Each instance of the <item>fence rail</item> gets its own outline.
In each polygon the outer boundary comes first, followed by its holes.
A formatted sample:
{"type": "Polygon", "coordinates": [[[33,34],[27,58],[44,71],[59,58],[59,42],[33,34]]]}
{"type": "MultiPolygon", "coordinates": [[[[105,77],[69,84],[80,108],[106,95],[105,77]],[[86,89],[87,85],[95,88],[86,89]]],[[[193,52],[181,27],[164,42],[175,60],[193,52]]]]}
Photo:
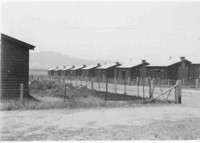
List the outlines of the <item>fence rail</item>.
{"type": "MultiPolygon", "coordinates": [[[[176,101],[174,97],[176,96],[176,92],[177,84],[176,82],[172,82],[169,84],[169,80],[164,82],[168,84],[167,85],[163,84],[163,80],[160,79],[154,80],[146,78],[140,79],[142,78],[133,79],[128,81],[124,80],[110,79],[106,79],[88,78],[79,77],[75,78],[69,77],[70,78],[63,77],[59,77],[39,76],[33,76],[29,79],[32,80],[37,80],[44,81],[46,80],[64,84],[70,84],[77,88],[77,89],[83,86],[87,87],[89,89],[107,93],[123,94],[127,95],[136,96],[140,97],[144,99],[152,99],[157,96],[161,94],[162,94],[162,98],[166,101],[166,99],[169,100],[176,101]],[[167,92],[170,87],[174,87],[169,90],[169,92],[167,92]],[[169,93],[166,95],[164,94],[169,93]]],[[[66,85],[62,86],[65,87],[65,86],[66,85]]],[[[179,83],[180,85],[180,80],[179,83]]]]}

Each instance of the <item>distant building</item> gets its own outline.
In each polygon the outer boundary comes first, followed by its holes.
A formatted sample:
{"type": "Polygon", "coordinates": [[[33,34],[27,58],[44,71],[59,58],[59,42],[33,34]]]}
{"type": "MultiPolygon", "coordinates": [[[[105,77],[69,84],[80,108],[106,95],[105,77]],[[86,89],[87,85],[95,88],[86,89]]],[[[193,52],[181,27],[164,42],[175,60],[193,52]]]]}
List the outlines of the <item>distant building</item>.
{"type": "Polygon", "coordinates": [[[0,82],[1,88],[1,97],[4,98],[19,98],[20,96],[20,84],[23,83],[24,85],[24,97],[29,97],[29,88],[28,84],[29,80],[29,50],[33,50],[35,46],[29,44],[11,37],[4,34],[1,34],[1,84],[0,82]]]}
{"type": "Polygon", "coordinates": [[[62,75],[63,77],[67,77],[70,76],[70,70],[76,66],[70,66],[68,67],[64,67],[62,70],[62,75]]]}
{"type": "Polygon", "coordinates": [[[114,63],[116,64],[108,64],[101,66],[97,68],[96,69],[96,77],[101,78],[112,78],[116,77],[116,67],[122,65],[118,62],[114,63]]]}
{"type": "Polygon", "coordinates": [[[54,70],[57,68],[52,68],[48,70],[48,76],[54,76],[54,70]]]}
{"type": "Polygon", "coordinates": [[[137,77],[146,77],[147,75],[147,71],[146,66],[150,64],[148,63],[144,60],[141,61],[143,62],[139,64],[135,64],[129,63],[131,64],[125,64],[117,67],[117,75],[118,79],[125,79],[129,78],[133,79],[137,77]]]}
{"type": "Polygon", "coordinates": [[[82,76],[85,77],[95,77],[95,72],[96,68],[100,67],[102,65],[98,64],[96,65],[91,65],[84,68],[82,68],[82,76]]]}
{"type": "Polygon", "coordinates": [[[62,74],[62,68],[56,67],[58,68],[54,69],[54,76],[61,76],[62,74]]]}
{"type": "Polygon", "coordinates": [[[86,65],[82,65],[82,66],[75,67],[71,69],[70,70],[70,76],[75,77],[81,76],[82,74],[82,68],[86,67],[86,65]]]}
{"type": "Polygon", "coordinates": [[[178,62],[172,63],[165,65],[159,65],[161,66],[155,65],[147,66],[147,76],[154,78],[160,78],[174,80],[181,80],[185,82],[186,83],[190,80],[195,80],[193,79],[199,78],[200,74],[200,64],[192,64],[192,62],[188,60],[185,59],[185,57],[180,57],[180,61],[178,62]]]}

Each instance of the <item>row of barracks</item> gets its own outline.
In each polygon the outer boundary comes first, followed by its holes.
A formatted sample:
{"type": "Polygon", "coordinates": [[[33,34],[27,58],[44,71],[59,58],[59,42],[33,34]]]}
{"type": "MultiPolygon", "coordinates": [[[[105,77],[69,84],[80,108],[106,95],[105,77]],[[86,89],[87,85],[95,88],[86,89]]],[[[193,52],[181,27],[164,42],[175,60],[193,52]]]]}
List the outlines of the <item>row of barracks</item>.
{"type": "Polygon", "coordinates": [[[100,65],[101,64],[87,66],[85,65],[74,67],[76,66],[74,66],[59,68],[58,67],[51,69],[48,70],[48,75],[50,76],[75,77],[81,77],[79,76],[94,78],[94,77],[99,78],[109,78],[128,79],[126,78],[134,79],[137,77],[144,78],[146,77],[157,78],[174,80],[178,80],[178,79],[186,81],[200,78],[200,64],[194,63],[188,60],[184,57],[180,57],[180,60],[174,63],[163,65],[149,65],[151,64],[145,61],[147,60],[142,60],[141,63],[135,64],[129,63],[131,64],[125,64],[123,65],[118,62],[114,63],[116,64],[112,64],[100,65]]]}

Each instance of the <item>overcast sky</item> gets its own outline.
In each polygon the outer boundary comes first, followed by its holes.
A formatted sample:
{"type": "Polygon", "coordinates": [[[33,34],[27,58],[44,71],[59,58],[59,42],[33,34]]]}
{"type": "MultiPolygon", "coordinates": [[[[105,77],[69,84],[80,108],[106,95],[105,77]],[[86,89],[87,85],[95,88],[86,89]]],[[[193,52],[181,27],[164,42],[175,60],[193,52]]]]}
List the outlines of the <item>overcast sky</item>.
{"type": "Polygon", "coordinates": [[[145,59],[150,62],[155,62],[159,63],[169,60],[170,56],[175,60],[179,59],[180,56],[184,56],[188,59],[192,61],[200,62],[200,2],[119,2],[114,1],[110,2],[6,2],[2,3],[1,11],[2,13],[2,32],[14,37],[25,41],[36,46],[35,50],[30,52],[48,51],[46,50],[54,51],[71,56],[87,59],[109,59],[119,61],[129,62],[131,57],[133,61],[141,61],[141,59],[145,59]]]}

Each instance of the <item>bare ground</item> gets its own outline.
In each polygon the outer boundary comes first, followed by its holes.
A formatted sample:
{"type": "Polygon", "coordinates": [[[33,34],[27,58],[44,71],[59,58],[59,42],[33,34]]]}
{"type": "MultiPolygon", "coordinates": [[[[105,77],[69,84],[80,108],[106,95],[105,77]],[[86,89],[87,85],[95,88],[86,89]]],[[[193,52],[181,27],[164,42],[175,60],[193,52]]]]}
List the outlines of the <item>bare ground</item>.
{"type": "Polygon", "coordinates": [[[71,110],[67,109],[55,110],[19,111],[0,111],[1,123],[0,128],[1,140],[77,140],[147,140],[175,140],[184,139],[189,140],[200,139],[200,91],[194,91],[190,90],[188,91],[184,91],[182,99],[183,104],[163,104],[165,105],[157,104],[147,104],[137,107],[110,108],[108,109],[104,108],[94,109],[79,109],[71,110]]]}

